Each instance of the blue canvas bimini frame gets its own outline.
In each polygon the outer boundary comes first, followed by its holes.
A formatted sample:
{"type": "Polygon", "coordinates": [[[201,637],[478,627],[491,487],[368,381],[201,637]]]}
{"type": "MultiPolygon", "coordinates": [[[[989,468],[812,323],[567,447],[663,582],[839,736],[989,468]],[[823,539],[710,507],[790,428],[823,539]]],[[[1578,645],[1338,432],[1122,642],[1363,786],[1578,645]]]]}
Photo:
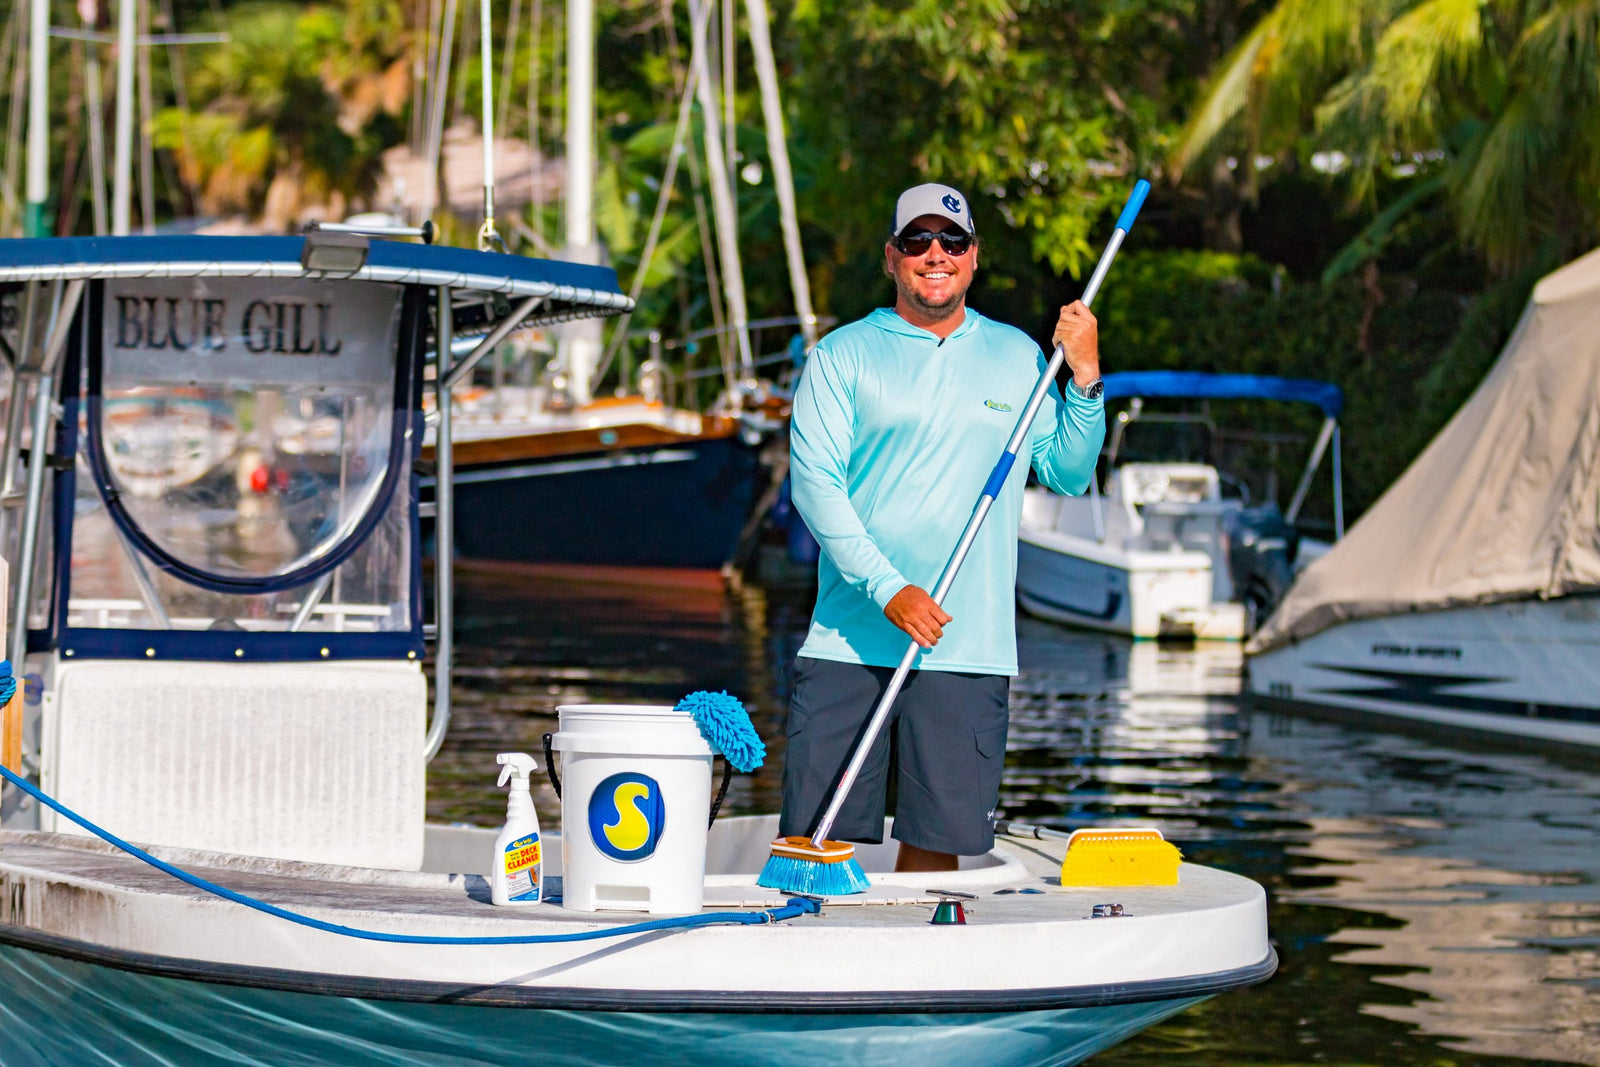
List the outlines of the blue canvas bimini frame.
{"type": "Polygon", "coordinates": [[[1315,380],[1241,374],[1189,371],[1129,371],[1104,375],[1105,400],[1133,398],[1216,399],[1255,399],[1307,403],[1320,408],[1325,419],[1285,514],[1287,521],[1294,522],[1309,491],[1311,481],[1331,443],[1332,449],[1335,537],[1341,539],[1344,533],[1341,456],[1338,420],[1345,399],[1337,384],[1315,380]]]}

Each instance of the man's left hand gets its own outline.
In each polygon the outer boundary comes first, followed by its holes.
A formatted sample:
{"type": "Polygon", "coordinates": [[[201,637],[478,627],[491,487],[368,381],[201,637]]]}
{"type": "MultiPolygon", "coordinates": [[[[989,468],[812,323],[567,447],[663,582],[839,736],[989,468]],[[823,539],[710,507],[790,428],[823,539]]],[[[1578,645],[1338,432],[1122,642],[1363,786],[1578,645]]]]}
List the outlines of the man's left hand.
{"type": "Polygon", "coordinates": [[[932,649],[943,635],[943,625],[952,621],[952,617],[947,613],[920,587],[908,584],[893,597],[884,608],[884,614],[891,622],[909,635],[924,649],[932,649]]]}
{"type": "Polygon", "coordinates": [[[1088,307],[1080,299],[1062,308],[1053,337],[1053,343],[1062,345],[1065,350],[1065,361],[1076,384],[1086,387],[1100,376],[1097,320],[1088,307]]]}

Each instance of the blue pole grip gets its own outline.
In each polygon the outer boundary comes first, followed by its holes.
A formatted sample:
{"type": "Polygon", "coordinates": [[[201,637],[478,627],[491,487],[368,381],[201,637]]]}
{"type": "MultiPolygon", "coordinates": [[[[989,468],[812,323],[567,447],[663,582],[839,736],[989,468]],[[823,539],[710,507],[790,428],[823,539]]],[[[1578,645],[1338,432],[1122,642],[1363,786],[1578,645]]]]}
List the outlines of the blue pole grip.
{"type": "Polygon", "coordinates": [[[1139,212],[1143,205],[1151,187],[1147,180],[1139,179],[1136,184],[1116,224],[1116,228],[1125,232],[1130,231],[1139,212]]]}
{"type": "Polygon", "coordinates": [[[1008,451],[1003,453],[993,470],[983,489],[983,495],[996,500],[1016,459],[1016,454],[1008,451]]]}

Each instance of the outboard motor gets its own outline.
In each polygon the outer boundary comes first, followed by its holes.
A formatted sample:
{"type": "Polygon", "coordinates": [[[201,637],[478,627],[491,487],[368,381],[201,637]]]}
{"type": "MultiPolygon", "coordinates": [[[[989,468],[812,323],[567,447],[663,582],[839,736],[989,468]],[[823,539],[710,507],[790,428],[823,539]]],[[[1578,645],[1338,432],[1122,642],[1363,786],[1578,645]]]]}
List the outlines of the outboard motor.
{"type": "Polygon", "coordinates": [[[1229,567],[1233,578],[1235,597],[1245,606],[1245,636],[1252,634],[1271,614],[1293,583],[1300,536],[1293,526],[1284,518],[1275,503],[1241,509],[1226,516],[1229,567]]]}

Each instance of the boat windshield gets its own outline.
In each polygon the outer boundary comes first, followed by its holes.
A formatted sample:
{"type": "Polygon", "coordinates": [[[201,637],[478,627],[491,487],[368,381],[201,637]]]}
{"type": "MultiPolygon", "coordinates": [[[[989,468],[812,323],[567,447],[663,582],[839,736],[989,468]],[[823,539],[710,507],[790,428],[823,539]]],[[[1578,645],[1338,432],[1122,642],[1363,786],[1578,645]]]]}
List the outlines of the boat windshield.
{"type": "Polygon", "coordinates": [[[108,280],[89,328],[91,357],[79,426],[68,626],[96,628],[403,631],[411,626],[410,449],[397,447],[395,356],[401,328],[402,286],[307,279],[208,278],[108,280]]]}
{"type": "Polygon", "coordinates": [[[1213,463],[1217,430],[1211,419],[1204,414],[1161,412],[1138,409],[1119,421],[1114,430],[1113,446],[1115,462],[1174,462],[1213,463]]]}
{"type": "Polygon", "coordinates": [[[1239,404],[1206,403],[1200,411],[1159,410],[1137,397],[1114,418],[1102,466],[1103,479],[1108,479],[1110,469],[1131,463],[1171,464],[1176,463],[1200,464],[1215,468],[1225,496],[1237,498],[1248,504],[1277,503],[1283,486],[1293,487],[1315,429],[1310,410],[1283,406],[1263,411],[1261,404],[1238,410],[1239,404]]]}

